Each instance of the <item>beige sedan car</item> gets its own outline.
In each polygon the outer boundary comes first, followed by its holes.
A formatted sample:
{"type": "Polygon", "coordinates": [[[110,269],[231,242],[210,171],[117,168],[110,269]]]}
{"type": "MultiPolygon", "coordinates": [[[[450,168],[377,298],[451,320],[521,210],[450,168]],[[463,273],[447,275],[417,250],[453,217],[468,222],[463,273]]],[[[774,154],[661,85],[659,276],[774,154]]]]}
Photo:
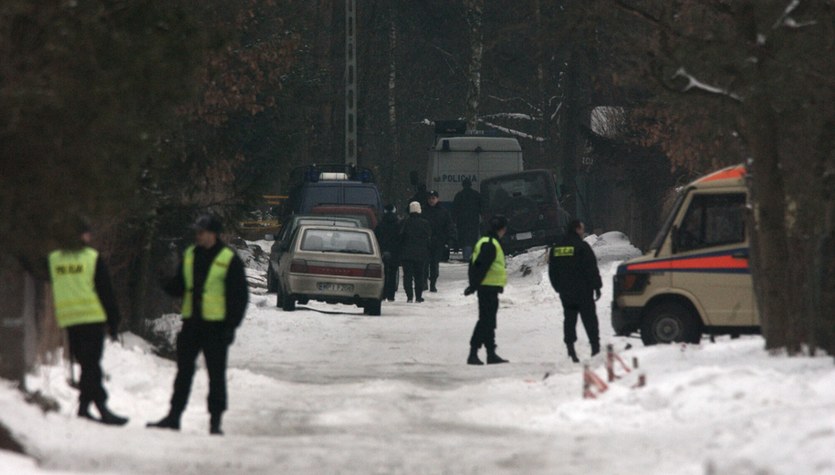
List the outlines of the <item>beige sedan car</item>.
{"type": "Polygon", "coordinates": [[[306,302],[310,300],[355,305],[363,308],[365,314],[380,316],[384,282],[383,264],[380,249],[373,231],[363,228],[317,225],[301,225],[295,232],[288,250],[279,257],[277,281],[277,305],[286,311],[293,311],[297,301],[306,302]]]}

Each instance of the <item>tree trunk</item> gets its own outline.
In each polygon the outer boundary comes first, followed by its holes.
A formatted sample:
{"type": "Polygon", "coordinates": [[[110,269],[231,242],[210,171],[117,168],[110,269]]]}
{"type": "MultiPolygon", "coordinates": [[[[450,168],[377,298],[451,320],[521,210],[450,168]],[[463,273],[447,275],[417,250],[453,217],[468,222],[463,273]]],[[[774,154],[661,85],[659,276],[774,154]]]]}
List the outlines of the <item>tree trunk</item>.
{"type": "Polygon", "coordinates": [[[771,106],[767,92],[760,91],[748,99],[747,124],[754,159],[752,165],[751,197],[753,205],[753,227],[751,253],[751,264],[757,305],[767,349],[787,348],[791,354],[798,350],[790,314],[788,292],[792,291],[787,278],[786,260],[789,255],[788,243],[786,235],[785,196],[783,177],[780,165],[778,130],[775,113],[771,106]]]}
{"type": "Polygon", "coordinates": [[[153,257],[153,245],[158,235],[158,222],[155,214],[142,224],[144,228],[140,230],[141,238],[141,248],[133,264],[132,279],[130,283],[131,293],[131,303],[129,327],[134,334],[145,336],[147,331],[146,321],[158,317],[149,315],[148,303],[152,282],[151,276],[153,269],[152,263],[153,257]]]}
{"type": "Polygon", "coordinates": [[[468,130],[477,130],[481,89],[481,79],[483,48],[483,22],[484,0],[465,0],[467,25],[469,29],[470,47],[470,58],[468,72],[467,111],[467,126],[468,130]]]}
{"type": "Polygon", "coordinates": [[[24,388],[26,371],[31,368],[34,361],[36,342],[37,292],[37,284],[32,276],[28,273],[13,259],[6,257],[0,263],[0,302],[3,302],[3,308],[0,314],[0,378],[16,381],[20,387],[24,388]]]}

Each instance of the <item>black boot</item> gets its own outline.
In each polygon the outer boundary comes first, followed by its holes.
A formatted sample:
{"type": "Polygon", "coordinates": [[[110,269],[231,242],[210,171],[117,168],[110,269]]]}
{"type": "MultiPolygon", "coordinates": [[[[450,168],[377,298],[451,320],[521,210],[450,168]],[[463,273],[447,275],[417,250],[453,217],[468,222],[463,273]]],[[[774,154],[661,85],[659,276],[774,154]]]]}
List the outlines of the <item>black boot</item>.
{"type": "Polygon", "coordinates": [[[224,435],[221,429],[221,425],[222,413],[212,413],[210,419],[210,434],[215,435],[224,435]]]}
{"type": "Polygon", "coordinates": [[[429,291],[435,293],[433,292],[437,292],[437,289],[435,281],[430,281],[430,286],[429,291]]]}
{"type": "Polygon", "coordinates": [[[160,420],[155,422],[148,422],[145,427],[152,428],[162,428],[176,430],[180,430],[180,415],[171,411],[167,416],[160,420]]]}
{"type": "Polygon", "coordinates": [[[79,418],[84,418],[88,419],[99,422],[90,412],[90,408],[89,407],[91,403],[89,400],[85,402],[80,402],[77,414],[79,418]]]}
{"type": "Polygon", "coordinates": [[[479,359],[478,354],[478,348],[476,347],[471,347],[470,353],[466,363],[469,365],[483,365],[484,363],[479,359]]]}
{"type": "Polygon", "coordinates": [[[573,344],[567,344],[568,355],[572,360],[575,363],[579,363],[579,358],[578,358],[573,344]]]}
{"type": "Polygon", "coordinates": [[[97,401],[96,406],[99,412],[101,417],[100,422],[104,424],[121,426],[126,424],[129,419],[115,414],[111,412],[104,401],[97,401]]]}
{"type": "Polygon", "coordinates": [[[591,342],[591,355],[592,357],[596,355],[600,352],[600,345],[599,341],[593,341],[595,342],[591,342]]]}
{"type": "Polygon", "coordinates": [[[487,350],[487,364],[494,364],[509,363],[509,361],[504,359],[497,355],[495,351],[495,347],[492,348],[488,347],[487,350]]]}

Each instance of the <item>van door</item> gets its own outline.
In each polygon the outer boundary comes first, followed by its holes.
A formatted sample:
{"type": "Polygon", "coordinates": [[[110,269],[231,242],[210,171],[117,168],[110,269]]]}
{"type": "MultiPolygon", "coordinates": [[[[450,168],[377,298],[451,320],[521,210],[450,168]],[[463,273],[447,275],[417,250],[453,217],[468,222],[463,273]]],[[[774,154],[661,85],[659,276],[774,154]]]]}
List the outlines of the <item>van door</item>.
{"type": "Polygon", "coordinates": [[[724,326],[750,326],[755,324],[753,285],[748,261],[749,257],[748,237],[744,216],[746,197],[745,191],[693,190],[688,198],[683,215],[673,234],[672,286],[693,296],[704,311],[707,325],[724,326]]]}

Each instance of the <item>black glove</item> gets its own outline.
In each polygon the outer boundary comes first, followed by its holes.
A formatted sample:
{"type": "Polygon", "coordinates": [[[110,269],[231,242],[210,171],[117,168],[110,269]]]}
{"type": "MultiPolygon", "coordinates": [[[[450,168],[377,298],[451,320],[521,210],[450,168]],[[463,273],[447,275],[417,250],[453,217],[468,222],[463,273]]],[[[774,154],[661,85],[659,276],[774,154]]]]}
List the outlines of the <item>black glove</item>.
{"type": "Polygon", "coordinates": [[[600,299],[601,295],[601,289],[595,289],[594,292],[594,300],[597,301],[600,299]]]}
{"type": "Polygon", "coordinates": [[[464,295],[467,296],[468,296],[476,292],[476,289],[470,286],[468,286],[464,291],[464,295]]]}
{"type": "Polygon", "coordinates": [[[228,326],[230,327],[225,327],[223,333],[223,340],[226,345],[230,345],[234,342],[236,329],[234,327],[228,326]]]}

